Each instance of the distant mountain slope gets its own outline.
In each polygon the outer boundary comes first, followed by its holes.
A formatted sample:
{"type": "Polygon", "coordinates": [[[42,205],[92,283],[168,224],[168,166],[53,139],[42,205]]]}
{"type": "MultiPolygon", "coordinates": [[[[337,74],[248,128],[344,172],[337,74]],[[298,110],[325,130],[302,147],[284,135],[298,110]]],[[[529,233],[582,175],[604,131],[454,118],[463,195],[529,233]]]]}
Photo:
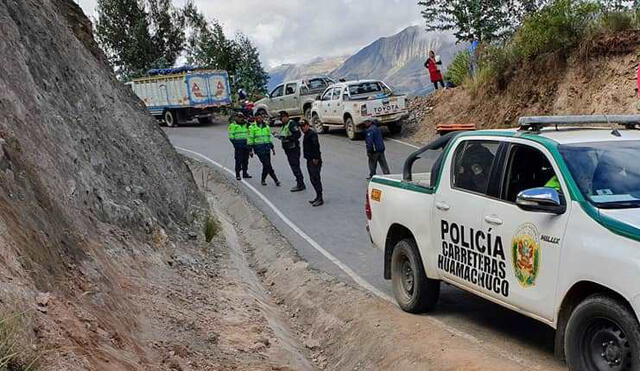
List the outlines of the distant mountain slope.
{"type": "Polygon", "coordinates": [[[286,80],[293,80],[318,75],[329,75],[333,70],[337,68],[346,60],[348,56],[340,56],[338,57],[332,57],[324,58],[320,57],[303,64],[284,64],[274,68],[269,71],[270,79],[268,85],[269,91],[286,80]]]}
{"type": "Polygon", "coordinates": [[[295,79],[315,75],[329,75],[335,78],[356,79],[381,79],[400,92],[418,95],[424,95],[433,89],[423,65],[429,50],[433,49],[441,58],[445,67],[450,63],[454,55],[466,46],[456,44],[453,35],[446,33],[427,33],[421,26],[411,26],[392,36],[380,38],[362,49],[350,57],[318,58],[308,63],[302,64],[287,64],[279,66],[269,71],[271,77],[268,86],[270,91],[285,80],[295,79]]]}
{"type": "Polygon", "coordinates": [[[407,93],[414,93],[423,91],[431,85],[423,65],[429,50],[434,50],[442,58],[443,66],[448,66],[456,52],[464,48],[464,46],[456,43],[455,38],[449,33],[428,33],[419,26],[411,26],[392,36],[380,38],[362,49],[344,62],[345,63],[330,74],[336,78],[357,79],[363,79],[368,78],[381,79],[399,91],[407,93]]]}

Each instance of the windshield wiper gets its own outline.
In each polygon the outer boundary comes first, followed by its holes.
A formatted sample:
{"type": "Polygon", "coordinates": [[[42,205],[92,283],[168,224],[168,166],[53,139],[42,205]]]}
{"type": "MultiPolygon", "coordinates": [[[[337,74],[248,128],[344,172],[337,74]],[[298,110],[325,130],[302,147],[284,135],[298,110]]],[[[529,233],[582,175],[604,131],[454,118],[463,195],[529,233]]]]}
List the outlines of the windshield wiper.
{"type": "Polygon", "coordinates": [[[635,208],[639,208],[640,206],[640,200],[636,200],[638,201],[621,201],[615,202],[595,203],[598,208],[607,209],[616,209],[635,208]]]}

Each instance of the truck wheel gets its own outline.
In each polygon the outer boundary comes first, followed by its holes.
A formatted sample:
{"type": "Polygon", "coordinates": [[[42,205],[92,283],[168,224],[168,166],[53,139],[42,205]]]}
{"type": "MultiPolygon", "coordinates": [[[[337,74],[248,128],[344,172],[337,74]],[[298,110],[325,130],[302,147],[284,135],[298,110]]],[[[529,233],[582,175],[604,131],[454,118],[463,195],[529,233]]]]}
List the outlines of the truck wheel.
{"type": "Polygon", "coordinates": [[[313,114],[312,120],[311,123],[314,128],[318,134],[323,134],[328,132],[328,127],[323,125],[317,114],[313,114]]]}
{"type": "Polygon", "coordinates": [[[394,123],[388,126],[390,133],[394,135],[396,134],[400,134],[402,130],[402,128],[401,124],[398,123],[394,123]]]}
{"type": "Polygon", "coordinates": [[[350,140],[355,140],[360,139],[361,135],[361,134],[356,131],[356,127],[351,117],[347,117],[345,121],[345,127],[347,135],[350,140]]]}
{"type": "Polygon", "coordinates": [[[586,299],[575,308],[570,317],[566,327],[565,346],[567,363],[570,370],[640,370],[640,327],[635,316],[625,305],[605,295],[597,294],[586,299]]]}
{"type": "Polygon", "coordinates": [[[415,243],[412,239],[405,239],[398,242],[395,246],[392,254],[391,263],[391,276],[394,295],[398,304],[404,311],[412,313],[421,313],[433,309],[437,303],[440,291],[440,281],[427,278],[422,262],[415,243]]]}
{"type": "Polygon", "coordinates": [[[199,124],[203,125],[210,124],[212,121],[210,117],[205,117],[207,118],[198,118],[198,120],[199,124]]]}
{"type": "Polygon", "coordinates": [[[169,110],[166,110],[164,114],[164,121],[167,127],[173,127],[177,125],[177,122],[175,113],[169,110]]]}

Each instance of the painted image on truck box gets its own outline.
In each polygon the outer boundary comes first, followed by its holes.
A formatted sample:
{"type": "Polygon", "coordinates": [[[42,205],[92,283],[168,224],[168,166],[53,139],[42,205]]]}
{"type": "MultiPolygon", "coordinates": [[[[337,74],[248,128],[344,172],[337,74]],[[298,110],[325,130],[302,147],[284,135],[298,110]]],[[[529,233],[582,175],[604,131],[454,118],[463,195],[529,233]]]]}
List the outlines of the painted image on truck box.
{"type": "Polygon", "coordinates": [[[509,297],[509,282],[506,278],[506,258],[501,236],[492,234],[491,230],[487,231],[478,230],[446,221],[441,219],[441,232],[442,248],[438,258],[438,269],[453,275],[478,287],[505,297],[509,297]]]}

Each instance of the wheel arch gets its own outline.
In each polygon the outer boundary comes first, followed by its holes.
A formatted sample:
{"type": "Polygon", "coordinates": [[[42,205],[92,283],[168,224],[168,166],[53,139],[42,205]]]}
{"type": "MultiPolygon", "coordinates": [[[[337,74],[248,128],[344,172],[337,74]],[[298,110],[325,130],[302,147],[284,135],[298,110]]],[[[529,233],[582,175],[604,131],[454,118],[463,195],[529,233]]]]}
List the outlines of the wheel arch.
{"type": "Polygon", "coordinates": [[[303,104],[303,113],[308,109],[312,111],[313,112],[312,108],[313,102],[308,101],[303,104]]]}
{"type": "Polygon", "coordinates": [[[618,301],[627,307],[635,315],[637,321],[637,316],[630,302],[621,294],[610,288],[591,281],[584,280],[576,283],[567,291],[563,298],[556,317],[556,327],[554,353],[557,358],[564,361],[565,359],[565,351],[564,347],[566,326],[573,310],[585,299],[595,294],[602,294],[618,301]]]}
{"type": "Polygon", "coordinates": [[[346,125],[346,121],[349,117],[350,118],[354,119],[353,118],[350,112],[345,112],[343,115],[343,121],[346,125]]]}
{"type": "MultiPolygon", "coordinates": [[[[391,279],[391,259],[395,245],[401,240],[410,238],[417,242],[411,230],[404,226],[398,223],[395,223],[390,226],[385,240],[384,255],[384,279],[391,279]]],[[[422,260],[421,255],[420,258],[422,260]]]]}

